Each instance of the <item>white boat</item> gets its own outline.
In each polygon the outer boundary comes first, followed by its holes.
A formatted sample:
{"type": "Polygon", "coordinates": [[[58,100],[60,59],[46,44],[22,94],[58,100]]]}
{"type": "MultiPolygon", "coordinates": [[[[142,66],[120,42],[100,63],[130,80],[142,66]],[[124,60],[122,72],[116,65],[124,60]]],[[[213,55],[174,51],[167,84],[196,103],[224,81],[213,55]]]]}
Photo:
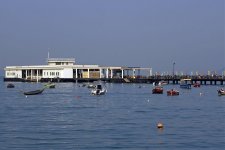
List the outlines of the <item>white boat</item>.
{"type": "Polygon", "coordinates": [[[158,82],[153,82],[153,86],[163,86],[168,84],[168,82],[164,81],[160,81],[158,82]]]}
{"type": "Polygon", "coordinates": [[[217,90],[218,92],[219,97],[220,96],[225,95],[225,91],[222,87],[222,89],[217,90]]]}
{"type": "Polygon", "coordinates": [[[91,94],[94,95],[103,95],[107,92],[106,88],[104,88],[101,84],[97,84],[99,85],[96,85],[94,89],[91,90],[91,94]]]}

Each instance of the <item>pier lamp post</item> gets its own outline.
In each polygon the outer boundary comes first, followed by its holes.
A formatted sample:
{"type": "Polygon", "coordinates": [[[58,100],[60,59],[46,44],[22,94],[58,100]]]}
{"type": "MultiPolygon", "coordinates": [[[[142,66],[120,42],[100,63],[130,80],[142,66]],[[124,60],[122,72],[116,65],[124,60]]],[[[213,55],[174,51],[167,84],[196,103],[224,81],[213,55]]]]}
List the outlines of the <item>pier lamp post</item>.
{"type": "Polygon", "coordinates": [[[173,62],[173,70],[172,74],[173,72],[173,76],[174,78],[175,66],[175,62],[173,62]]]}
{"type": "Polygon", "coordinates": [[[174,72],[175,70],[175,62],[173,62],[173,73],[172,71],[173,77],[172,76],[173,79],[173,84],[175,84],[174,72]]]}

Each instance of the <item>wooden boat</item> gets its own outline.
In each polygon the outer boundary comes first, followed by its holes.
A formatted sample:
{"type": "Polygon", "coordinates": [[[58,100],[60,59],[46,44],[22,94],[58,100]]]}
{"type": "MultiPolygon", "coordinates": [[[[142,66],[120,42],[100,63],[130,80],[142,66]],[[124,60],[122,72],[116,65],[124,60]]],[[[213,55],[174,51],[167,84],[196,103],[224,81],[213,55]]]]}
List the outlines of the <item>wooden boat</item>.
{"type": "Polygon", "coordinates": [[[55,84],[53,83],[48,83],[44,85],[46,88],[55,88],[55,84]]]}
{"type": "Polygon", "coordinates": [[[25,95],[34,95],[41,94],[44,90],[45,88],[41,89],[32,91],[24,92],[22,93],[25,95]]]}
{"type": "Polygon", "coordinates": [[[168,91],[167,92],[167,96],[175,96],[179,95],[179,91],[172,89],[168,91]]]}
{"type": "Polygon", "coordinates": [[[225,95],[225,93],[224,89],[218,89],[220,90],[216,90],[218,91],[218,95],[221,96],[225,95]]]}
{"type": "Polygon", "coordinates": [[[194,82],[193,87],[200,87],[201,84],[199,83],[195,83],[194,82]]]}
{"type": "Polygon", "coordinates": [[[180,88],[191,89],[191,79],[181,79],[180,82],[180,88]]]}
{"type": "Polygon", "coordinates": [[[91,90],[91,94],[94,95],[104,95],[107,91],[101,84],[97,84],[99,85],[96,85],[94,89],[91,90]]]}
{"type": "Polygon", "coordinates": [[[159,86],[155,86],[152,90],[152,94],[163,94],[163,87],[159,86]]]}
{"type": "Polygon", "coordinates": [[[7,85],[7,88],[14,88],[16,86],[14,84],[10,83],[7,85]]]}

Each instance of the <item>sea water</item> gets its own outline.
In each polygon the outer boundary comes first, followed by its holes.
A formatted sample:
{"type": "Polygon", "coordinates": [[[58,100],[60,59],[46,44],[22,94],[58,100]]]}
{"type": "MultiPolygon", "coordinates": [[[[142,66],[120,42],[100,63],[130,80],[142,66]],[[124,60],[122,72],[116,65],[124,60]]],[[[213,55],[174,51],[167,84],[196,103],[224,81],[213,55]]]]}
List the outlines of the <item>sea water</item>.
{"type": "Polygon", "coordinates": [[[202,86],[199,88],[193,88],[190,90],[180,89],[178,85],[168,85],[164,86],[164,94],[154,95],[151,93],[152,88],[152,84],[121,84],[105,83],[107,90],[106,95],[96,96],[91,95],[90,89],[78,83],[56,83],[56,89],[46,89],[41,95],[26,96],[22,94],[22,91],[26,91],[43,88],[43,83],[31,83],[15,82],[15,88],[11,89],[6,88],[8,83],[1,80],[0,83],[0,149],[5,150],[64,150],[68,149],[97,150],[107,150],[118,149],[131,150],[154,149],[164,150],[171,149],[175,150],[186,149],[216,149],[220,150],[225,148],[225,96],[217,96],[217,89],[222,87],[216,86],[202,86]],[[180,91],[180,96],[167,96],[165,91],[174,88],[180,91]],[[157,128],[157,122],[162,122],[164,126],[161,130],[157,128]]]}

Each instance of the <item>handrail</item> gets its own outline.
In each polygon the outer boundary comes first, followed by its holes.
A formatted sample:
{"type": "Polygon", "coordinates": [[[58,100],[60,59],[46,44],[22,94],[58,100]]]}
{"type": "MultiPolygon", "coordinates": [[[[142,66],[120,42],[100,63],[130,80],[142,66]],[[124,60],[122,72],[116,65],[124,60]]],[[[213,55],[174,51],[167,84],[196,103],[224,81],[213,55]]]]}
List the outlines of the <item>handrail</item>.
{"type": "Polygon", "coordinates": [[[71,61],[75,62],[75,58],[47,58],[47,61],[71,61]]]}

